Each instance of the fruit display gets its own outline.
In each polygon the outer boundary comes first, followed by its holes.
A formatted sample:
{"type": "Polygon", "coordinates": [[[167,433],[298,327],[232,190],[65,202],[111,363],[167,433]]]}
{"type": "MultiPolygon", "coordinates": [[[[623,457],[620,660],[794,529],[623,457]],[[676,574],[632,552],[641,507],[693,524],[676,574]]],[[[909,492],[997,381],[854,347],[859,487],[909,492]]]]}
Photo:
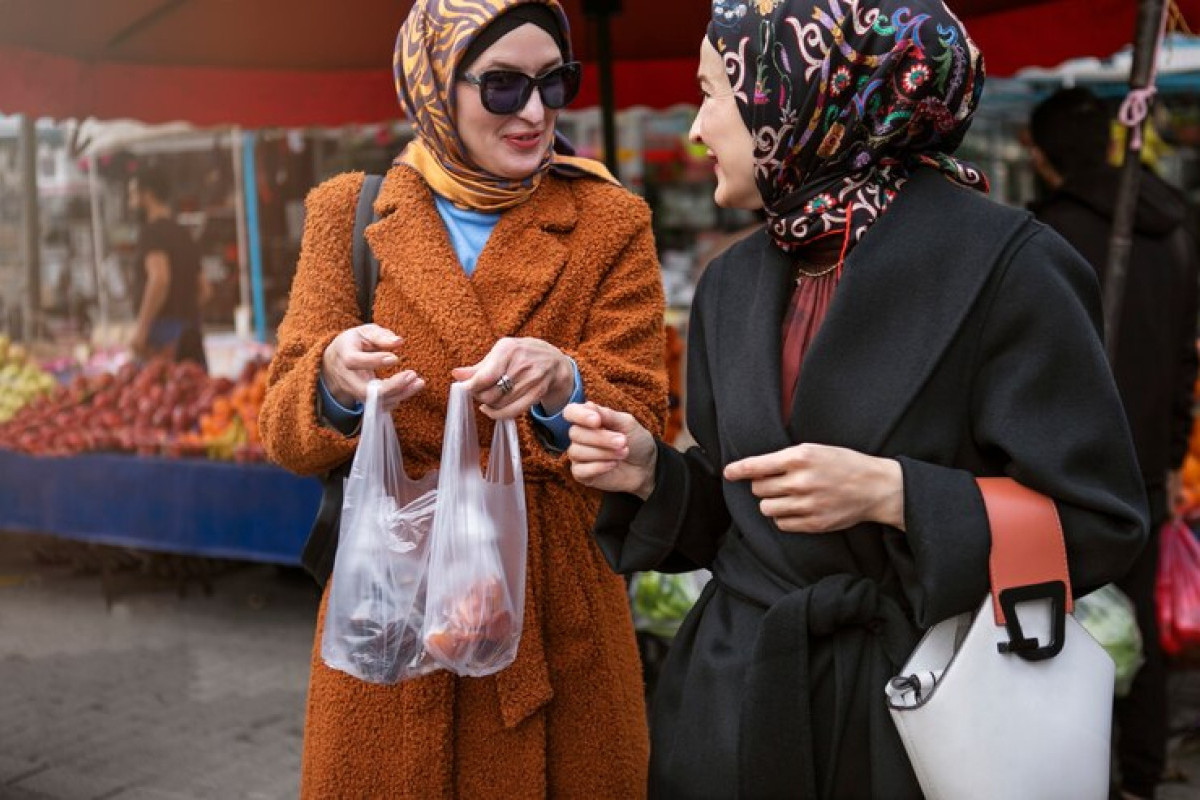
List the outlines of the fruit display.
{"type": "Polygon", "coordinates": [[[198,430],[186,433],[179,438],[179,445],[185,449],[203,448],[208,458],[220,460],[262,461],[265,457],[258,431],[258,416],[266,391],[267,372],[264,362],[252,361],[247,363],[238,380],[228,392],[216,396],[207,410],[198,417],[198,430]]]}
{"type": "Polygon", "coordinates": [[[0,447],[34,455],[63,456],[89,452],[121,452],[175,457],[190,456],[249,461],[263,460],[263,450],[257,439],[257,414],[265,391],[266,369],[262,361],[248,363],[237,381],[208,375],[196,364],[155,359],[141,365],[128,363],[114,373],[79,375],[38,402],[29,405],[0,427],[0,447]]]}
{"type": "MultiPolygon", "coordinates": [[[[1182,465],[1183,503],[1184,510],[1194,515],[1200,508],[1200,425],[1194,422],[1190,434],[1188,452],[1182,465]]],[[[1200,406],[1200,377],[1199,375],[1193,389],[1193,397],[1196,403],[1200,406]]],[[[1200,340],[1197,347],[1200,349],[1200,340]]]]}
{"type": "Polygon", "coordinates": [[[28,404],[52,393],[58,385],[53,376],[40,368],[27,354],[21,345],[13,344],[7,336],[0,335],[0,423],[7,422],[19,411],[28,404]]]}
{"type": "Polygon", "coordinates": [[[1189,509],[1193,509],[1200,504],[1200,425],[1194,425],[1189,443],[1189,450],[1184,462],[1182,471],[1184,506],[1189,509]]]}
{"type": "Polygon", "coordinates": [[[77,345],[70,354],[61,353],[39,361],[42,369],[52,374],[59,383],[66,383],[81,374],[91,377],[106,372],[115,373],[127,363],[133,361],[133,356],[127,349],[118,347],[96,348],[86,345],[77,345]]]}

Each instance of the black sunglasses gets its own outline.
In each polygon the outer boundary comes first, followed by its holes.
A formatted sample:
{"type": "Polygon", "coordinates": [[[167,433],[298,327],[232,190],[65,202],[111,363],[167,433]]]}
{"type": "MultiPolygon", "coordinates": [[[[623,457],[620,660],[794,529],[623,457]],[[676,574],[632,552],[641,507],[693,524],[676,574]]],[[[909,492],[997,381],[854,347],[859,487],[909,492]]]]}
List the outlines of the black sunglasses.
{"type": "Polygon", "coordinates": [[[504,115],[517,113],[526,106],[535,88],[539,91],[542,104],[548,109],[561,109],[575,99],[580,88],[582,68],[580,62],[567,62],[550,70],[541,76],[534,78],[518,71],[502,70],[487,71],[478,76],[467,73],[462,73],[462,80],[479,87],[482,106],[491,114],[504,115]]]}

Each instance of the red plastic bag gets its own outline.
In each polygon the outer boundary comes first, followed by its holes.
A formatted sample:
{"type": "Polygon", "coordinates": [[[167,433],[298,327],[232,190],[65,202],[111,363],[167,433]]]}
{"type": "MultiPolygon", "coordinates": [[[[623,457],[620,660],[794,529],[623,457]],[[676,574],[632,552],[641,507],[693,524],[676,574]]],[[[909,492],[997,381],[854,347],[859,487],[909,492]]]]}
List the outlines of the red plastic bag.
{"type": "Polygon", "coordinates": [[[1157,577],[1156,596],[1161,642],[1164,651],[1170,655],[1177,655],[1189,648],[1200,646],[1200,545],[1191,529],[1180,519],[1174,519],[1163,526],[1160,538],[1160,561],[1157,577]]]}

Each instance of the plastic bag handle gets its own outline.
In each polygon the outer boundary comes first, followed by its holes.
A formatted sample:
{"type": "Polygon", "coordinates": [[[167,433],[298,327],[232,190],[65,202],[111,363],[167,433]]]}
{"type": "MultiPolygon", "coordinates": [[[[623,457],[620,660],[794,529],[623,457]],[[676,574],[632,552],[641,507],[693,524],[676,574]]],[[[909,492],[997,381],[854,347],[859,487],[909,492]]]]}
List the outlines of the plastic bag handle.
{"type": "Polygon", "coordinates": [[[468,466],[478,472],[479,468],[479,454],[478,437],[474,413],[468,392],[463,382],[451,383],[447,407],[446,422],[447,431],[453,425],[459,428],[460,446],[445,448],[441,456],[441,472],[450,475],[457,475],[468,466]]]}
{"type": "Polygon", "coordinates": [[[507,485],[513,483],[520,472],[520,454],[516,424],[511,420],[497,421],[489,456],[488,477],[491,482],[507,485]]]}
{"type": "MultiPolygon", "coordinates": [[[[448,425],[460,425],[461,447],[450,449],[442,454],[441,469],[449,474],[461,474],[461,470],[469,468],[479,472],[479,454],[478,435],[473,408],[465,384],[460,382],[451,384],[446,417],[448,425]]],[[[496,421],[489,455],[487,476],[491,482],[511,484],[520,471],[520,454],[516,423],[511,420],[496,421]]]]}
{"type": "Polygon", "coordinates": [[[360,438],[357,448],[362,448],[368,451],[379,446],[380,430],[377,421],[381,380],[373,379],[368,382],[367,389],[367,395],[364,403],[363,422],[360,432],[360,438]]]}

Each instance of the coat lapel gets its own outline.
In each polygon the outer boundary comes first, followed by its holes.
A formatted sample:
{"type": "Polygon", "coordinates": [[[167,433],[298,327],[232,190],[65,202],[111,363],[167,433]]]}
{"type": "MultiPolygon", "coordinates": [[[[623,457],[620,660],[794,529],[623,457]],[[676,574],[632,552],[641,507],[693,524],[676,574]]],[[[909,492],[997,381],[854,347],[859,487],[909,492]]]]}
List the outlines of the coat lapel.
{"type": "Polygon", "coordinates": [[[430,191],[418,173],[405,166],[397,166],[390,170],[376,200],[375,209],[381,218],[366,229],[366,237],[380,264],[380,285],[391,284],[392,289],[435,327],[443,344],[461,365],[475,364],[485,356],[496,338],[487,313],[458,260],[430,191]]]}
{"type": "Polygon", "coordinates": [[[719,405],[734,411],[723,419],[729,433],[727,439],[729,460],[780,450],[790,445],[781,409],[780,364],[782,349],[782,318],[792,290],[790,258],[772,244],[767,232],[760,231],[740,243],[724,257],[734,262],[720,274],[721,283],[711,295],[717,305],[715,325],[706,328],[707,346],[718,350],[719,370],[714,375],[720,382],[713,389],[725,398],[719,405]]]}
{"type": "Polygon", "coordinates": [[[381,265],[380,281],[394,284],[394,290],[412,304],[415,310],[438,327],[440,338],[461,365],[474,364],[484,357],[499,337],[517,335],[558,279],[567,262],[568,250],[562,236],[574,229],[577,218],[572,190],[562,181],[547,179],[528,201],[502,214],[478,260],[473,278],[465,275],[428,187],[416,172],[401,165],[390,170],[374,207],[382,219],[367,228],[366,236],[381,265]]]}
{"type": "Polygon", "coordinates": [[[789,426],[792,441],[831,443],[876,454],[926,381],[956,335],[1012,237],[1028,218],[1018,214],[990,214],[990,201],[948,181],[938,173],[922,169],[847,260],[842,281],[803,366],[789,426]]]}
{"type": "Polygon", "coordinates": [[[557,281],[567,262],[568,252],[564,236],[575,228],[577,215],[573,194],[565,181],[546,179],[527,201],[505,213],[494,230],[479,258],[471,283],[491,321],[491,328],[498,337],[519,335],[524,324],[541,305],[544,298],[557,281]]]}

